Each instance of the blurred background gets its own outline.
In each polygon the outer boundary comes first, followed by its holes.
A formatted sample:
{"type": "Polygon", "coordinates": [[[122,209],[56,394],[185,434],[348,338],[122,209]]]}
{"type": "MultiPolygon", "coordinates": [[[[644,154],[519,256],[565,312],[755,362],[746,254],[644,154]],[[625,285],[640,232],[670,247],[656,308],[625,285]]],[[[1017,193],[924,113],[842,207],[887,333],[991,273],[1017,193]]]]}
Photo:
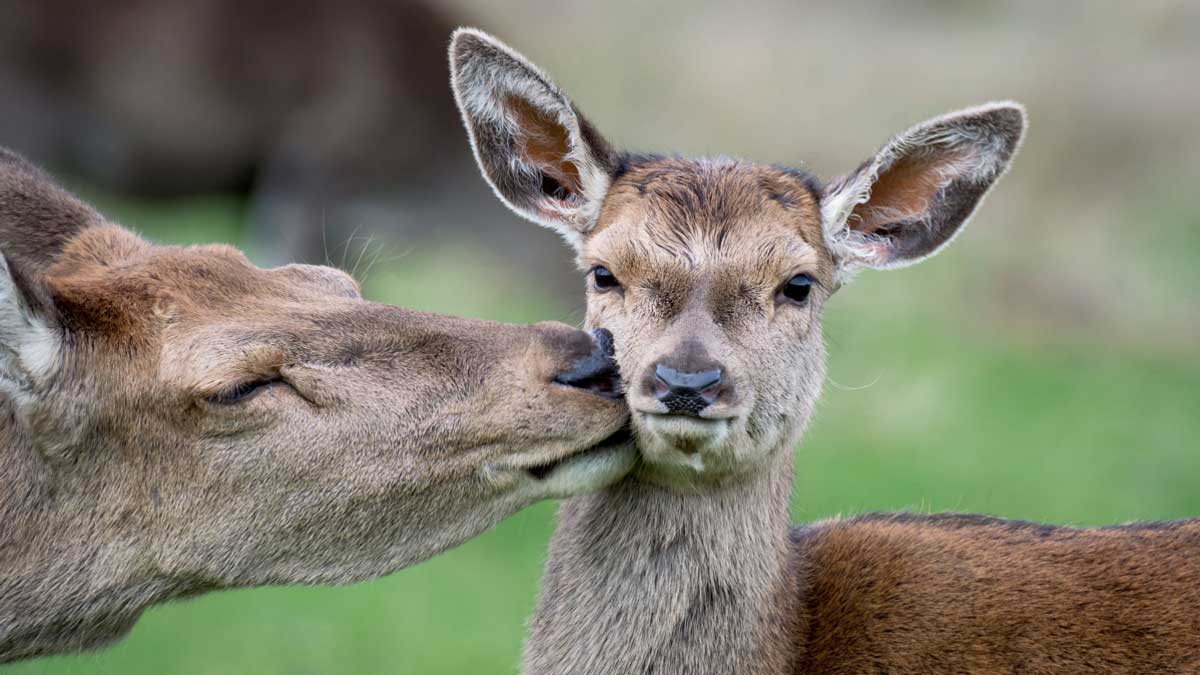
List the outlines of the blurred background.
{"type": "MultiPolygon", "coordinates": [[[[47,165],[114,219],[161,242],[233,242],[265,265],[298,258],[341,265],[361,278],[370,297],[415,308],[509,321],[581,320],[583,281],[556,236],[508,214],[477,175],[446,84],[445,45],[453,25],[472,24],[502,37],[546,69],[616,146],[636,150],[731,155],[807,167],[827,179],[854,167],[892,134],[929,116],[989,100],[1011,98],[1027,104],[1032,126],[1014,167],[950,251],[911,270],[864,274],[829,303],[826,319],[832,374],[812,429],[796,453],[795,519],[801,521],[876,510],[965,511],[1079,526],[1200,514],[1200,3],[1153,0],[1138,3],[1009,1],[604,3],[461,0],[0,0],[0,141],[47,165]]],[[[543,503],[454,552],[387,578],[348,588],[279,588],[225,593],[150,610],[127,641],[98,654],[41,660],[7,669],[13,674],[517,673],[524,622],[532,610],[555,505],[543,503]]]]}

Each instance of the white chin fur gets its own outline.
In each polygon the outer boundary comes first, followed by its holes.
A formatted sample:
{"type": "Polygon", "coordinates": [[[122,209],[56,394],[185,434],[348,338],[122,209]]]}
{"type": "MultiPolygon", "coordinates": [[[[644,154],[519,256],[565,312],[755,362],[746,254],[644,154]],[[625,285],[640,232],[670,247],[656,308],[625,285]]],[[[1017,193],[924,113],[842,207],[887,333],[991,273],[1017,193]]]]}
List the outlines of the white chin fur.
{"type": "Polygon", "coordinates": [[[534,482],[531,487],[539,492],[540,498],[565,498],[593,492],[614,483],[626,475],[634,466],[637,456],[637,450],[632,441],[618,445],[593,449],[566,459],[543,478],[534,482]]]}
{"type": "Polygon", "coordinates": [[[639,435],[643,454],[647,462],[656,466],[691,470],[697,473],[705,471],[714,459],[718,459],[729,438],[732,424],[727,420],[710,420],[674,415],[640,415],[641,431],[639,435]]]}

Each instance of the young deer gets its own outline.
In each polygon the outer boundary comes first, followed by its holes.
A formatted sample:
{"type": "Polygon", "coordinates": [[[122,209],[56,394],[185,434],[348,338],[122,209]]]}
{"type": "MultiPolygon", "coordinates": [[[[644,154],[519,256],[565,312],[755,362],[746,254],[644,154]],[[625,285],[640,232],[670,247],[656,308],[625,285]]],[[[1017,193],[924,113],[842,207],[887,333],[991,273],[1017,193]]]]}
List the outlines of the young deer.
{"type": "Polygon", "coordinates": [[[517,53],[482,32],[460,29],[450,47],[454,91],[482,171],[501,199],[519,214],[561,232],[574,247],[588,278],[587,323],[612,330],[642,460],[628,478],[596,494],[568,500],[561,509],[523,664],[528,675],[796,673],[1196,673],[1200,664],[1200,521],[1080,530],[957,515],[878,515],[789,527],[793,448],[805,427],[822,386],[825,357],[818,317],[831,295],[860,269],[904,267],[935,253],[952,239],[1007,167],[1024,132],[1024,112],[1014,103],[994,103],[930,120],[895,137],[856,170],[824,187],[808,173],[726,159],[681,159],[616,153],[549,79],[517,53]]]}
{"type": "Polygon", "coordinates": [[[626,443],[596,447],[622,428],[628,414],[615,396],[609,339],[555,324],[517,326],[424,314],[363,300],[354,279],[335,269],[303,265],[258,270],[230,246],[159,247],[104,219],[15,155],[0,149],[0,509],[0,662],[101,645],[125,635],[147,605],[218,589],[288,583],[345,583],[389,573],[460,543],[534,501],[596,489],[622,476],[634,463],[634,450],[626,443]]]}

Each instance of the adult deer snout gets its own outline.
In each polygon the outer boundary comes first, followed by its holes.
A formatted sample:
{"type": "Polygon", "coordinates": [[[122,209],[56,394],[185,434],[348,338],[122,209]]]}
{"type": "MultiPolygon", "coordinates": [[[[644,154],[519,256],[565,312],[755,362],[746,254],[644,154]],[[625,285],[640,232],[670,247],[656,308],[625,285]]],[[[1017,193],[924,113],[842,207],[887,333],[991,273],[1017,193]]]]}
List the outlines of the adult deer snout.
{"type": "Polygon", "coordinates": [[[577,360],[565,371],[558,374],[553,380],[557,383],[586,390],[599,395],[617,399],[621,396],[619,373],[614,357],[612,333],[605,329],[598,329],[591,332],[591,348],[587,355],[577,360]]]}

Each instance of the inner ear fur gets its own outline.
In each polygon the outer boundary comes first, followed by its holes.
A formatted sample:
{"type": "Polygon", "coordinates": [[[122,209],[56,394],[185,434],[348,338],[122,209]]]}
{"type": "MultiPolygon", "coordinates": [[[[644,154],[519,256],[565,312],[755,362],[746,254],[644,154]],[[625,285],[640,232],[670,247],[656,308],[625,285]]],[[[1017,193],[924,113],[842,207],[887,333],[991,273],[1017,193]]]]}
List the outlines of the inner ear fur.
{"type": "Polygon", "coordinates": [[[872,187],[870,199],[866,202],[859,204],[852,210],[848,223],[849,227],[858,231],[871,234],[886,234],[890,227],[908,222],[922,220],[930,211],[938,192],[950,183],[954,173],[952,167],[963,158],[963,153],[947,152],[930,156],[914,155],[901,158],[880,175],[872,187]]]}
{"type": "Polygon", "coordinates": [[[520,132],[515,139],[520,154],[526,157],[533,166],[550,177],[567,191],[566,197],[577,194],[582,188],[578,167],[568,159],[571,151],[569,134],[566,128],[544,111],[539,110],[527,101],[515,96],[507,96],[503,104],[520,132]]]}
{"type": "Polygon", "coordinates": [[[922,123],[897,136],[855,172],[831,184],[823,196],[822,209],[827,244],[839,264],[839,276],[845,279],[862,267],[889,268],[912,264],[939,251],[960,231],[997,179],[1005,172],[1019,144],[1025,125],[1024,109],[1011,102],[990,104],[953,113],[922,123]]]}
{"type": "Polygon", "coordinates": [[[474,153],[483,174],[499,198],[517,214],[559,232],[578,250],[583,235],[593,227],[617,166],[617,154],[548,77],[516,51],[491,36],[474,29],[462,28],[454,33],[450,47],[452,86],[474,153]]]}

